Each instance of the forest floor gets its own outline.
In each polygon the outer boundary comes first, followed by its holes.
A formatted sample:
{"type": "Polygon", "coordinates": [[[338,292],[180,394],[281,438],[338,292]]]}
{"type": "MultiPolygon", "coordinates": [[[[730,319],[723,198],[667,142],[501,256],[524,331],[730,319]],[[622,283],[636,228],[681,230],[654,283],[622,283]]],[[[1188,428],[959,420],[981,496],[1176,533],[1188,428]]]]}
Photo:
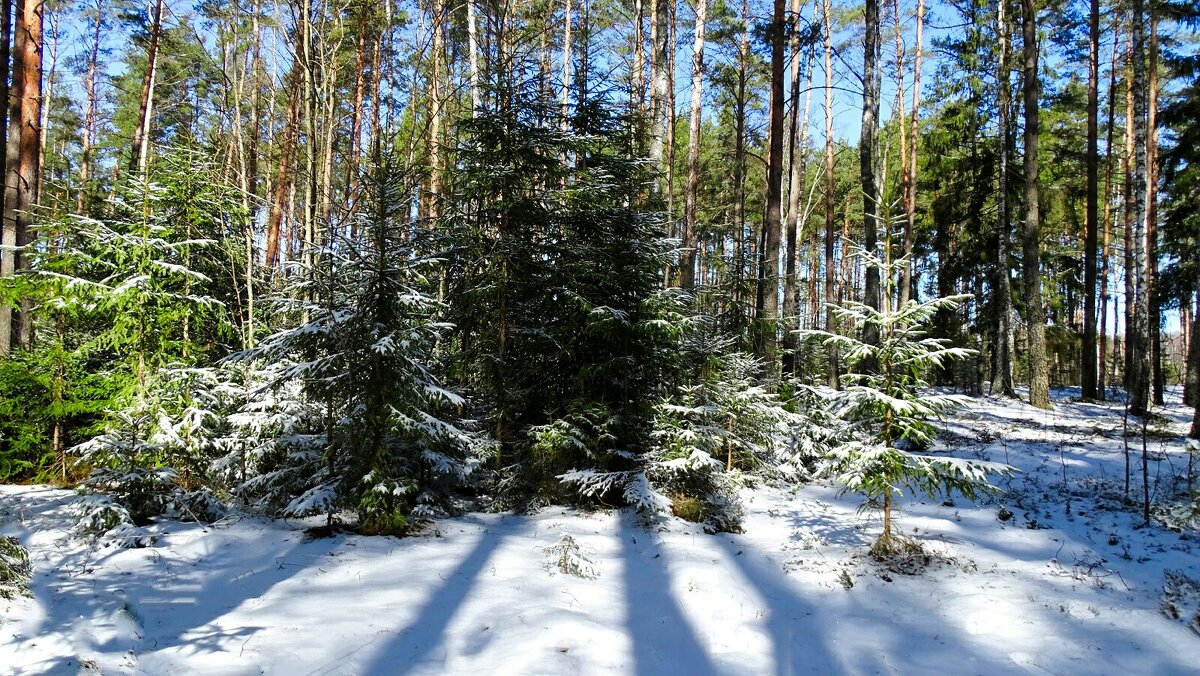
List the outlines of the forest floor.
{"type": "Polygon", "coordinates": [[[76,493],[40,486],[0,486],[0,534],[17,536],[29,548],[35,569],[31,597],[0,602],[0,672],[23,674],[615,674],[1007,674],[1195,674],[1200,666],[1200,637],[1189,624],[1200,610],[1200,534],[1182,517],[1181,480],[1189,468],[1182,433],[1190,413],[1175,397],[1148,431],[1150,491],[1161,506],[1176,494],[1178,510],[1158,509],[1153,526],[1140,528],[1141,437],[1130,439],[1135,461],[1131,504],[1124,501],[1125,463],[1121,404],[1079,403],[1076,392],[1058,391],[1053,412],[994,398],[981,399],[972,411],[946,424],[938,450],[1009,463],[1023,472],[1001,482],[1009,492],[979,501],[905,499],[899,526],[937,556],[908,565],[874,563],[865,552],[881,526],[878,512],[826,484],[746,490],[745,534],[708,535],[695,525],[668,518],[647,526],[627,510],[586,513],[555,507],[531,515],[475,514],[435,521],[416,536],[402,539],[349,535],[305,541],[305,523],[234,516],[212,525],[163,521],[151,527],[157,542],[137,550],[107,547],[70,537],[76,493]],[[547,551],[565,532],[575,538],[596,569],[592,579],[560,573],[547,551]]]}

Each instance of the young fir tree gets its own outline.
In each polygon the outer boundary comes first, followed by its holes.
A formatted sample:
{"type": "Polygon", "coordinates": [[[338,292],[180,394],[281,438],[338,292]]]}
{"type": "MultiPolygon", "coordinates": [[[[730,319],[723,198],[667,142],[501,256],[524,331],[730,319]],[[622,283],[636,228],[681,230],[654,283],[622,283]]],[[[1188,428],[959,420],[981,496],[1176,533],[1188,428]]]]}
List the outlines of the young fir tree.
{"type": "Polygon", "coordinates": [[[1013,468],[999,463],[914,453],[915,449],[927,447],[936,431],[929,419],[965,406],[969,400],[961,396],[930,393],[926,373],[951,361],[971,356],[971,350],[950,346],[946,340],[925,337],[925,330],[940,310],[954,307],[971,296],[957,295],[920,302],[912,300],[893,308],[890,299],[895,297],[896,274],[908,264],[904,258],[888,263],[860,250],[856,254],[880,272],[884,287],[882,308],[878,309],[852,301],[833,308],[836,317],[851,323],[860,337],[869,329],[878,338],[870,343],[856,336],[811,332],[825,337],[826,344],[836,345],[844,356],[849,372],[842,376],[843,388],[833,403],[839,416],[850,423],[856,439],[831,448],[825,469],[847,489],[861,493],[873,502],[882,501],[883,532],[872,548],[872,554],[883,558],[909,549],[911,544],[893,530],[893,497],[903,495],[905,489],[933,496],[957,491],[972,501],[979,493],[995,489],[986,479],[990,473],[1009,474],[1013,468]]]}
{"type": "MultiPolygon", "coordinates": [[[[407,530],[410,519],[442,513],[447,486],[466,478],[488,446],[454,419],[465,400],[441,386],[434,370],[434,349],[446,326],[435,321],[438,303],[427,291],[431,285],[425,274],[437,260],[428,253],[430,233],[408,220],[408,178],[389,160],[374,167],[370,208],[364,210],[358,240],[338,239],[321,253],[313,300],[292,301],[291,308],[307,320],[263,339],[259,345],[240,354],[237,359],[255,364],[280,364],[273,387],[277,393],[298,381],[306,398],[324,412],[323,465],[291,512],[328,509],[341,504],[357,510],[361,530],[374,534],[401,534],[407,530]]],[[[243,408],[244,416],[260,408],[257,395],[243,408]]]]}
{"type": "Polygon", "coordinates": [[[451,200],[445,207],[444,229],[454,240],[448,271],[459,380],[478,396],[492,436],[499,442],[502,493],[558,498],[563,490],[556,476],[574,467],[622,468],[646,448],[650,411],[666,362],[661,347],[656,291],[664,256],[658,214],[641,209],[636,198],[648,176],[645,165],[630,155],[629,124],[611,113],[611,103],[587,100],[564,125],[558,107],[530,92],[518,91],[496,96],[498,110],[479,112],[463,125],[451,200]]]}
{"type": "MultiPolygon", "coordinates": [[[[232,286],[228,278],[215,278],[195,269],[201,266],[220,275],[229,269],[224,250],[215,245],[225,218],[238,216],[241,202],[219,181],[215,167],[196,152],[181,150],[168,154],[146,180],[136,179],[116,193],[109,212],[102,220],[72,214],[39,226],[50,245],[29,252],[33,268],[23,281],[30,296],[42,300],[34,313],[41,337],[37,351],[48,386],[51,443],[58,455],[95,423],[94,410],[79,398],[92,394],[111,413],[99,435],[74,447],[83,465],[93,471],[86,484],[123,500],[133,520],[147,520],[171,504],[185,488],[202,485],[205,463],[198,424],[212,419],[197,415],[196,363],[218,353],[229,326],[223,303],[212,294],[214,288],[232,286]]],[[[57,461],[65,471],[65,456],[57,461]]]]}

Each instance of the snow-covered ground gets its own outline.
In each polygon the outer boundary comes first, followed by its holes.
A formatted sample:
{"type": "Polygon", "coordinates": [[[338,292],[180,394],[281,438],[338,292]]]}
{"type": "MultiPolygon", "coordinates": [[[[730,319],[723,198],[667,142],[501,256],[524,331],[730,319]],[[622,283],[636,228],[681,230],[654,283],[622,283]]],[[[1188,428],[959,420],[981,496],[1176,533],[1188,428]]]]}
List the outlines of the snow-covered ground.
{"type": "MultiPolygon", "coordinates": [[[[1044,413],[1021,403],[987,399],[970,414],[949,424],[941,444],[957,454],[1011,463],[1024,472],[1007,482],[1010,494],[981,501],[904,501],[900,526],[927,546],[952,558],[913,576],[887,570],[864,555],[880,524],[875,513],[859,513],[860,499],[824,485],[747,490],[745,534],[706,535],[696,526],[671,519],[645,528],[631,512],[582,513],[555,507],[530,516],[477,514],[435,522],[419,536],[402,539],[342,535],[306,543],[301,523],[235,517],[213,525],[166,522],[154,526],[158,542],[142,549],[96,548],[69,536],[75,493],[43,487],[0,487],[0,534],[17,535],[29,549],[36,569],[31,598],[0,603],[0,673],[288,674],[853,674],[1193,674],[1200,670],[1200,635],[1162,613],[1160,599],[1167,569],[1200,579],[1200,534],[1190,529],[1141,528],[1138,507],[1121,506],[1124,472],[1120,405],[1078,404],[1059,391],[1056,410],[1044,413]],[[548,551],[565,532],[577,539],[599,572],[595,580],[566,575],[549,566],[548,551]]],[[[1191,411],[1175,403],[1149,442],[1151,490],[1165,496],[1172,472],[1182,475],[1188,462],[1180,433],[1191,411]]]]}

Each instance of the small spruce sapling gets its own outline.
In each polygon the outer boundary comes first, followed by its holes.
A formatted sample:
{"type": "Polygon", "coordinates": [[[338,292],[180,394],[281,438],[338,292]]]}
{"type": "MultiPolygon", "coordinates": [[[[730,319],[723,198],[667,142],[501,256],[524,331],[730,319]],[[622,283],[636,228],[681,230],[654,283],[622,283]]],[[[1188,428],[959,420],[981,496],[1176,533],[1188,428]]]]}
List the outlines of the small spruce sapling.
{"type": "Polygon", "coordinates": [[[898,271],[907,263],[905,258],[888,263],[862,250],[855,253],[869,265],[879,268],[884,282],[883,305],[880,310],[854,301],[831,307],[836,317],[853,325],[858,335],[877,335],[874,341],[823,332],[805,332],[823,336],[825,344],[839,348],[850,371],[842,376],[843,391],[838,393],[835,408],[841,418],[849,422],[857,439],[835,446],[828,455],[826,470],[846,489],[864,494],[872,502],[882,501],[883,531],[870,552],[881,558],[912,550],[912,543],[893,531],[893,496],[902,496],[905,489],[932,497],[957,491],[972,501],[981,493],[999,490],[988,482],[988,474],[1012,474],[1014,468],[1000,463],[914,453],[910,450],[928,445],[936,431],[929,419],[967,406],[967,397],[929,393],[925,373],[950,361],[969,357],[974,351],[950,346],[945,340],[925,337],[925,330],[939,310],[956,308],[971,296],[957,295],[920,302],[912,300],[893,308],[889,300],[894,295],[898,271]]]}
{"type": "Polygon", "coordinates": [[[556,544],[542,548],[548,559],[546,566],[552,573],[556,570],[561,573],[587,579],[594,579],[599,576],[599,571],[595,563],[588,557],[587,553],[573,536],[564,532],[556,544]]]}
{"type": "Polygon", "coordinates": [[[14,537],[5,536],[0,538],[0,599],[11,599],[15,596],[22,596],[29,595],[28,584],[32,574],[32,570],[28,553],[14,537]]]}

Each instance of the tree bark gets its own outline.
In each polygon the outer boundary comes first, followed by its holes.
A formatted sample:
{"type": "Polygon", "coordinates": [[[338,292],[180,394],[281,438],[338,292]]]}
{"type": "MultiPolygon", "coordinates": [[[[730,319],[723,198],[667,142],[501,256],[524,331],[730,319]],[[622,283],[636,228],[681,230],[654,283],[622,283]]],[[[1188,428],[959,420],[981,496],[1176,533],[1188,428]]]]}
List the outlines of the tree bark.
{"type": "MultiPolygon", "coordinates": [[[[866,0],[864,20],[865,24],[864,48],[863,97],[859,146],[859,165],[863,204],[864,249],[873,256],[878,254],[878,194],[874,166],[876,147],[875,132],[878,121],[880,104],[878,67],[880,23],[878,0],[866,0]]],[[[880,270],[868,264],[865,275],[864,304],[875,309],[881,308],[880,287],[880,270]]],[[[878,330],[874,327],[868,326],[864,331],[864,341],[873,344],[878,340],[878,330]]]]}
{"type": "MultiPolygon", "coordinates": [[[[2,241],[5,246],[23,247],[29,243],[28,230],[31,221],[29,211],[38,201],[37,180],[40,169],[39,107],[41,99],[41,69],[43,0],[16,0],[13,17],[11,82],[9,99],[2,234],[2,241]]],[[[31,337],[31,323],[28,316],[29,304],[22,301],[22,312],[15,313],[6,305],[0,305],[0,355],[10,354],[14,340],[27,348],[31,337]]],[[[10,276],[25,267],[25,255],[11,251],[1,260],[0,277],[10,276]]]]}
{"type": "Polygon", "coordinates": [[[733,225],[735,229],[735,272],[734,303],[737,304],[739,317],[743,316],[745,262],[746,258],[745,209],[745,187],[744,182],[746,163],[745,138],[746,114],[746,98],[748,78],[749,32],[750,17],[748,0],[742,0],[742,22],[737,51],[738,69],[737,92],[735,104],[735,114],[733,196],[733,225]]]}
{"type": "Polygon", "coordinates": [[[1124,152],[1122,160],[1123,176],[1123,238],[1124,320],[1125,334],[1122,376],[1122,383],[1127,393],[1131,391],[1130,375],[1132,371],[1131,366],[1130,341],[1133,322],[1136,271],[1134,265],[1133,224],[1135,208],[1133,169],[1134,165],[1134,86],[1132,74],[1133,70],[1133,34],[1131,21],[1126,52],[1126,76],[1125,99],[1126,99],[1124,152]]]}
{"type": "Polygon", "coordinates": [[[1158,289],[1158,261],[1157,244],[1158,238],[1157,213],[1158,165],[1158,127],[1157,122],[1159,87],[1159,72],[1158,23],[1153,4],[1148,7],[1150,25],[1149,46],[1148,100],[1146,160],[1147,168],[1146,178],[1147,204],[1146,220],[1147,284],[1146,298],[1148,303],[1152,397],[1154,405],[1163,405],[1165,385],[1162,363],[1161,337],[1162,333],[1161,295],[1158,289]]]}
{"type": "MultiPolygon", "coordinates": [[[[670,47],[670,0],[655,0],[655,13],[652,25],[652,40],[655,40],[652,64],[652,88],[651,105],[652,115],[649,159],[655,172],[661,172],[663,168],[667,112],[667,102],[668,74],[670,47]]],[[[652,183],[653,192],[658,196],[662,193],[662,178],[656,177],[652,183]]]]}
{"type": "Polygon", "coordinates": [[[84,214],[87,184],[92,179],[92,145],[96,132],[99,103],[97,81],[99,56],[101,45],[101,33],[103,25],[104,0],[95,0],[94,8],[95,16],[91,26],[92,30],[91,41],[88,48],[88,61],[83,83],[86,95],[84,118],[81,133],[81,154],[79,176],[79,188],[76,200],[76,211],[84,214]]]}
{"type": "Polygon", "coordinates": [[[1109,276],[1110,270],[1112,211],[1111,206],[1112,195],[1113,153],[1116,93],[1116,81],[1118,46],[1120,42],[1120,25],[1119,23],[1113,45],[1110,72],[1106,134],[1105,177],[1104,183],[1103,244],[1100,266],[1099,281],[1100,287],[1099,318],[1099,345],[1097,383],[1097,398],[1102,400],[1106,399],[1108,351],[1108,327],[1107,322],[1109,294],[1109,276]]]}
{"type": "Polygon", "coordinates": [[[909,126],[909,152],[907,172],[907,191],[904,197],[905,207],[905,221],[903,239],[904,255],[910,258],[903,271],[904,275],[900,290],[900,298],[902,303],[917,295],[914,261],[912,259],[915,234],[915,226],[918,158],[920,142],[919,116],[921,96],[921,75],[923,56],[923,28],[926,10],[925,0],[918,0],[916,19],[915,53],[913,71],[913,87],[909,126]]]}
{"type": "Polygon", "coordinates": [[[1132,43],[1133,123],[1133,169],[1132,192],[1134,203],[1132,246],[1134,273],[1133,314],[1128,347],[1130,371],[1128,381],[1130,399],[1129,411],[1137,415],[1144,415],[1149,407],[1151,373],[1150,354],[1151,349],[1150,332],[1151,279],[1149,273],[1150,263],[1147,244],[1148,223],[1147,194],[1147,161],[1146,114],[1147,104],[1145,62],[1146,49],[1144,4],[1142,0],[1133,0],[1131,24],[1132,43]]]}
{"type": "Polygon", "coordinates": [[[571,66],[572,32],[572,9],[571,0],[566,0],[565,5],[563,50],[562,55],[562,73],[560,89],[560,105],[561,127],[564,132],[569,129],[569,87],[571,66]]]}
{"type": "MultiPolygon", "coordinates": [[[[836,241],[834,153],[833,122],[832,17],[831,0],[823,0],[824,47],[825,95],[824,105],[825,113],[825,230],[824,251],[825,283],[824,294],[826,306],[825,317],[825,331],[832,333],[838,332],[836,318],[833,307],[837,300],[836,289],[835,246],[836,241]]],[[[831,388],[840,389],[840,359],[836,345],[830,344],[827,348],[828,370],[828,383],[831,388]]]]}
{"type": "Polygon", "coordinates": [[[764,266],[759,276],[764,301],[759,351],[760,355],[773,357],[776,347],[776,323],[779,319],[779,301],[778,297],[780,253],[783,164],[784,110],[784,48],[786,33],[785,0],[774,0],[771,33],[769,136],[764,223],[764,266]]]}
{"type": "Polygon", "coordinates": [[[1194,407],[1193,420],[1189,435],[1195,439],[1200,439],[1200,293],[1197,293],[1197,303],[1192,317],[1190,346],[1188,358],[1189,362],[1189,373],[1191,377],[1192,406],[1194,407]]]}
{"type": "MultiPolygon", "coordinates": [[[[634,0],[633,43],[632,47],[633,57],[631,85],[632,90],[631,101],[634,114],[639,117],[645,113],[645,106],[645,37],[643,33],[644,7],[643,0],[634,0]]],[[[643,147],[640,134],[637,141],[638,147],[637,151],[640,153],[643,147]]]]}
{"type": "Polygon", "coordinates": [[[799,307],[796,270],[798,261],[798,235],[801,228],[801,216],[800,197],[807,165],[808,106],[806,101],[803,118],[800,112],[800,84],[807,73],[811,80],[812,57],[813,53],[810,49],[803,65],[801,60],[800,23],[802,8],[801,0],[792,0],[791,6],[793,21],[791,36],[791,79],[790,98],[792,107],[790,119],[791,141],[788,147],[790,172],[788,196],[785,275],[783,303],[784,329],[783,374],[789,376],[797,374],[798,322],[799,307]]]}
{"type": "Polygon", "coordinates": [[[153,115],[154,99],[163,7],[163,0],[156,0],[151,14],[150,39],[147,51],[146,69],[143,78],[139,106],[139,113],[133,136],[130,161],[128,167],[130,172],[136,171],[140,176],[145,177],[147,166],[147,160],[153,115]]]}
{"type": "Polygon", "coordinates": [[[284,209],[288,199],[292,180],[291,171],[292,155],[295,151],[297,143],[300,94],[297,90],[302,66],[298,63],[294,63],[289,78],[289,103],[285,118],[277,175],[274,184],[275,191],[267,221],[267,231],[265,247],[265,265],[272,270],[279,262],[280,244],[284,209]]]}
{"type": "Polygon", "coordinates": [[[1086,214],[1084,253],[1084,325],[1081,355],[1081,384],[1082,396],[1086,399],[1097,399],[1097,335],[1096,331],[1097,313],[1096,290],[1097,285],[1098,209],[1099,189],[1098,118],[1099,45],[1100,35],[1099,6],[1100,0],[1090,0],[1089,33],[1089,65],[1087,111],[1087,157],[1086,214]]]}
{"type": "Polygon", "coordinates": [[[1007,13],[1008,0],[997,0],[997,34],[1000,45],[1000,55],[997,67],[998,97],[998,179],[997,202],[997,255],[993,301],[997,322],[996,351],[995,355],[996,371],[993,375],[993,387],[1002,396],[1010,397],[1015,396],[1013,377],[1013,351],[1012,302],[1009,260],[1009,234],[1011,230],[1008,175],[1010,120],[1010,66],[1011,54],[1010,25],[1007,13]]]}
{"type": "Polygon", "coordinates": [[[476,0],[467,0],[466,4],[467,16],[468,41],[470,72],[470,87],[472,106],[472,119],[482,110],[482,94],[480,86],[480,71],[476,0]]]}
{"type": "Polygon", "coordinates": [[[1045,315],[1042,302],[1040,268],[1040,194],[1038,153],[1040,132],[1039,97],[1040,88],[1039,59],[1036,12],[1036,0],[1022,0],[1023,14],[1022,18],[1024,67],[1023,96],[1025,126],[1024,135],[1025,147],[1024,166],[1025,200],[1024,209],[1025,221],[1022,233],[1022,267],[1025,296],[1028,342],[1030,404],[1039,408],[1050,408],[1048,360],[1046,352],[1045,315]]]}
{"type": "Polygon", "coordinates": [[[699,184],[699,156],[701,137],[702,103],[704,68],[705,23],[707,18],[707,0],[695,0],[695,23],[692,62],[692,86],[689,133],[687,186],[685,200],[685,215],[681,237],[680,279],[682,288],[689,291],[695,289],[695,271],[697,228],[697,196],[699,184]]]}

